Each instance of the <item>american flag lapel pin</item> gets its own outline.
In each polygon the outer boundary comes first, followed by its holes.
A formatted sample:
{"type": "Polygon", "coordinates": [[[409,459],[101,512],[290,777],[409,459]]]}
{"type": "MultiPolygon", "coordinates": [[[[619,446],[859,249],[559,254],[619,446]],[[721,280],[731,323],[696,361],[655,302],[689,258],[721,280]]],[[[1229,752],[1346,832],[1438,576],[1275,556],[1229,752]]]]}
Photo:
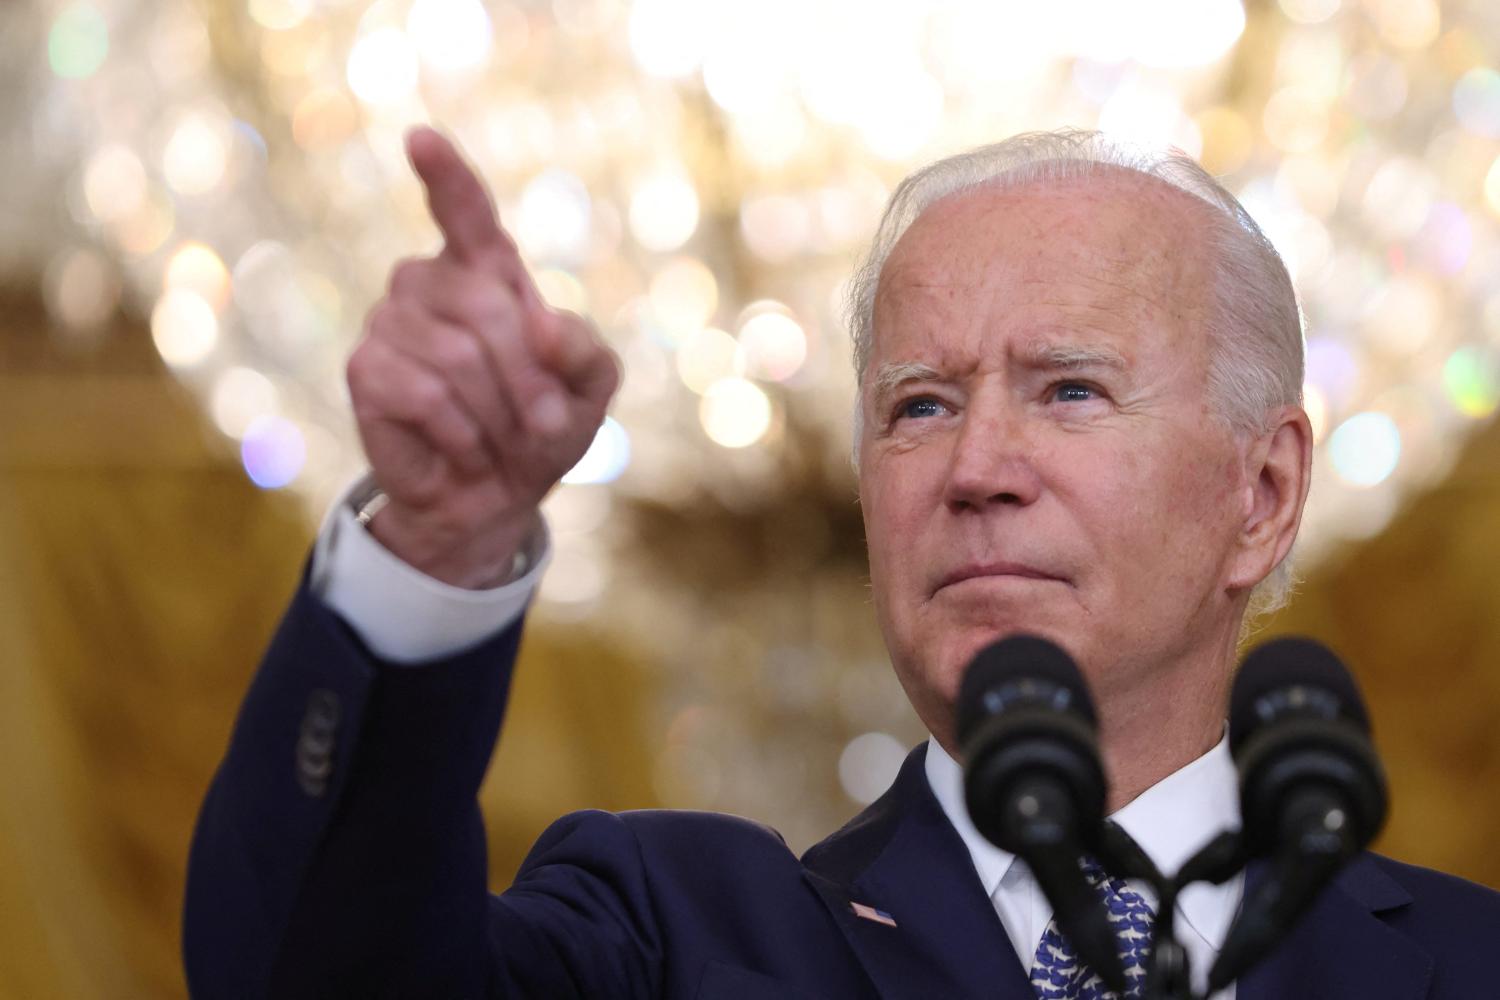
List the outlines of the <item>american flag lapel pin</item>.
{"type": "Polygon", "coordinates": [[[897,927],[896,921],[887,913],[874,907],[862,903],[850,901],[852,910],[857,917],[885,925],[893,928],[897,927]]]}

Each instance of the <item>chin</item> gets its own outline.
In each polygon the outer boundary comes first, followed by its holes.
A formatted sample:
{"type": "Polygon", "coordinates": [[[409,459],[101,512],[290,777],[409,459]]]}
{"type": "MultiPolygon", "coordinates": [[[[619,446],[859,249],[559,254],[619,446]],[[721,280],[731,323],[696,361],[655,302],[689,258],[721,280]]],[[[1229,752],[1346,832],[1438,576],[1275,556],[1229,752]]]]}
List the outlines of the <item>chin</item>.
{"type": "Polygon", "coordinates": [[[955,701],[964,675],[977,654],[987,646],[1002,639],[1021,634],[1034,635],[1057,644],[1071,656],[1078,660],[1084,647],[1077,627],[1038,616],[1011,619],[1008,615],[1005,619],[954,625],[940,631],[938,636],[920,647],[927,654],[930,685],[941,693],[950,704],[955,701]]]}

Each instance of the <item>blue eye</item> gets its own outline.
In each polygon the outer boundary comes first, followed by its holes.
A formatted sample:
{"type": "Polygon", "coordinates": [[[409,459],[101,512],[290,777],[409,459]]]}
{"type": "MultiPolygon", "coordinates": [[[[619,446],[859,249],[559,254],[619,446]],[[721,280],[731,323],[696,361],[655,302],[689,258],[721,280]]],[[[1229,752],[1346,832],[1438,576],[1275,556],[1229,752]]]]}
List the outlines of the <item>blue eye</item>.
{"type": "Polygon", "coordinates": [[[1075,382],[1059,383],[1054,390],[1054,398],[1061,402],[1084,402],[1096,398],[1097,394],[1095,389],[1085,384],[1075,382]]]}
{"type": "Polygon", "coordinates": [[[921,418],[937,416],[944,410],[943,403],[929,397],[921,397],[908,400],[901,404],[898,410],[898,417],[921,418]]]}

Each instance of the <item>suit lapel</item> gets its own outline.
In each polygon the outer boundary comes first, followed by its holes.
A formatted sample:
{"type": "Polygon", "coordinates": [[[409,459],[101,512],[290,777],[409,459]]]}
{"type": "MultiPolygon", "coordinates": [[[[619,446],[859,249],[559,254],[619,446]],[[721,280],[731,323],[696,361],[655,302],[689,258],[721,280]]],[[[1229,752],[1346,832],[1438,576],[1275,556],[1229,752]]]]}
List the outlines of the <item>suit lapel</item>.
{"type": "Polygon", "coordinates": [[[911,1000],[940,996],[957,1000],[1030,1000],[1033,996],[1027,977],[982,885],[963,841],[944,816],[925,779],[925,743],[911,751],[890,791],[833,836],[809,850],[803,859],[806,878],[825,903],[883,1000],[911,1000]],[[888,914],[896,926],[855,914],[854,902],[888,914]]]}
{"type": "MultiPolygon", "coordinates": [[[[1392,929],[1376,915],[1410,904],[1412,897],[1365,853],[1352,860],[1320,897],[1287,939],[1239,981],[1237,1000],[1281,1000],[1288,997],[1316,997],[1331,1000],[1416,1000],[1427,996],[1433,971],[1432,956],[1408,938],[1392,929]]],[[[1265,865],[1252,865],[1247,874],[1246,898],[1250,898],[1257,882],[1267,874],[1265,865]]]]}

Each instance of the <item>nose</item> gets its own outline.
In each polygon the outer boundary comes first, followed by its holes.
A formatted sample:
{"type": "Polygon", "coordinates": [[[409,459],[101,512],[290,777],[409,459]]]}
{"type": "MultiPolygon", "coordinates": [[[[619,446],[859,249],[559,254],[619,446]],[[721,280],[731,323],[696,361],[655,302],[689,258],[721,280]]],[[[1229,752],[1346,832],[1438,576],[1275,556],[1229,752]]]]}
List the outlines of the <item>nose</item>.
{"type": "Polygon", "coordinates": [[[945,489],[945,502],[953,512],[983,511],[1006,506],[1025,506],[1035,502],[1041,491],[1041,483],[1034,457],[1034,446],[1023,415],[998,407],[983,407],[976,398],[965,413],[953,446],[945,489]]]}

